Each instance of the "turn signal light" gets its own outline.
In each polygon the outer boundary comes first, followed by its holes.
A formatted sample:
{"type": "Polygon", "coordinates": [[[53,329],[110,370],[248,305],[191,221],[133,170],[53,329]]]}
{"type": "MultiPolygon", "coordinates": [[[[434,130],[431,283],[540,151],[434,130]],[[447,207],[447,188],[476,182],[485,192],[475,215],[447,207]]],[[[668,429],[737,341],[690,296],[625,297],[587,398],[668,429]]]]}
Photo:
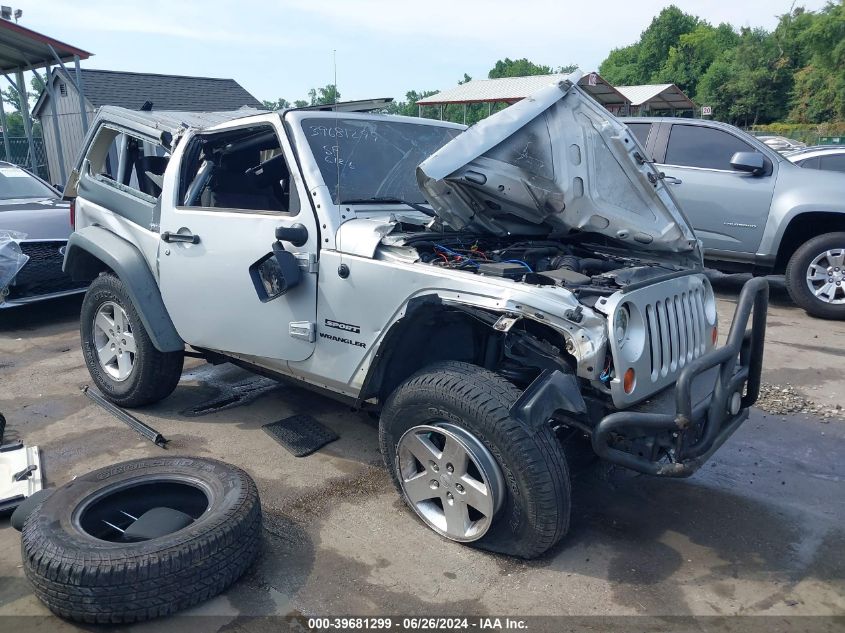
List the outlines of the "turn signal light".
{"type": "Polygon", "coordinates": [[[628,368],[623,377],[623,388],[626,394],[630,394],[634,390],[635,382],[635,372],[633,368],[628,368]]]}
{"type": "Polygon", "coordinates": [[[718,337],[718,327],[716,324],[712,329],[711,336],[714,347],[717,343],[718,337]]]}
{"type": "Polygon", "coordinates": [[[75,199],[70,201],[69,212],[70,223],[72,230],[75,230],[76,219],[75,216],[75,199]]]}

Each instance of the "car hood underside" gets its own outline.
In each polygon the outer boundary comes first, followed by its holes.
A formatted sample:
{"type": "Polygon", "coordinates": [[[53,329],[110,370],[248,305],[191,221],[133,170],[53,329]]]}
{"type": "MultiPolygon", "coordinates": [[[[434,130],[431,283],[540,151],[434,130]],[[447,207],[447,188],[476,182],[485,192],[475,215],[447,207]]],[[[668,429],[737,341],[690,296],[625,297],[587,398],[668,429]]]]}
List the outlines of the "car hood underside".
{"type": "Polygon", "coordinates": [[[566,81],[551,85],[473,126],[421,163],[416,172],[419,185],[441,221],[457,230],[469,230],[497,235],[561,235],[574,230],[601,234],[640,250],[654,250],[684,255],[680,259],[700,262],[700,253],[694,233],[654,167],[643,159],[644,153],[626,127],[578,87],[576,74],[566,81]]]}

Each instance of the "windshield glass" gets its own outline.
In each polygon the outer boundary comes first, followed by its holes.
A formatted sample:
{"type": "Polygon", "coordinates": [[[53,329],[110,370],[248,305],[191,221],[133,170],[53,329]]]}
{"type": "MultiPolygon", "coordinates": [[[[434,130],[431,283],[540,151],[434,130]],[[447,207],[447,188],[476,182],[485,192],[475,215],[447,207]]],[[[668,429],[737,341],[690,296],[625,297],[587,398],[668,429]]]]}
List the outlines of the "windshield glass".
{"type": "Polygon", "coordinates": [[[49,187],[23,170],[18,167],[10,165],[0,166],[0,199],[39,198],[56,198],[57,194],[49,187]]]}
{"type": "Polygon", "coordinates": [[[334,203],[380,199],[384,201],[398,200],[414,203],[426,203],[425,199],[418,186],[415,173],[416,167],[425,159],[461,133],[461,129],[425,124],[386,120],[368,120],[337,117],[304,118],[302,126],[325,183],[331,192],[334,203]]]}

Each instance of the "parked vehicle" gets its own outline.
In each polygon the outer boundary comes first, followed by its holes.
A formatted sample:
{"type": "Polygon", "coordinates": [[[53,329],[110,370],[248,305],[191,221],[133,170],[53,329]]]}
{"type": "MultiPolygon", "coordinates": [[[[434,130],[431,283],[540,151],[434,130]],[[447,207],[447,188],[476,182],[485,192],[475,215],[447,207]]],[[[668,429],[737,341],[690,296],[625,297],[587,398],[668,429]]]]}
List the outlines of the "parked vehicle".
{"type": "Polygon", "coordinates": [[[772,149],[778,152],[782,153],[806,147],[805,143],[781,136],[775,136],[764,135],[755,137],[764,143],[772,149]]]}
{"type": "Polygon", "coordinates": [[[538,556],[566,534],[571,510],[566,449],[581,446],[614,463],[657,476],[678,477],[694,472],[746,418],[758,394],[768,288],[764,280],[751,280],[742,293],[727,344],[718,348],[716,304],[695,235],[626,127],[568,80],[551,86],[472,127],[389,115],[299,110],[259,114],[229,113],[212,125],[208,118],[103,108],[97,115],[67,192],[76,195],[76,231],[71,238],[64,266],[77,279],[93,280],[81,309],[81,347],[94,383],[116,405],[139,406],[167,397],[179,381],[185,345],[208,357],[302,384],[379,414],[380,444],[386,464],[402,496],[427,526],[450,539],[521,557],[538,556]],[[154,196],[130,185],[127,172],[114,179],[105,167],[108,148],[122,137],[127,153],[120,163],[136,166],[140,182],[152,168],[162,192],[154,196]],[[145,154],[157,145],[169,155],[149,165],[145,154]]]}
{"type": "Polygon", "coordinates": [[[783,155],[793,163],[803,168],[827,170],[845,173],[845,146],[815,146],[787,152],[783,155]]]}
{"type": "Polygon", "coordinates": [[[70,221],[69,204],[61,200],[61,194],[44,181],[14,164],[0,161],[0,231],[23,235],[15,244],[15,250],[28,257],[28,261],[8,285],[0,285],[0,309],[85,291],[86,283],[74,281],[61,270],[68,237],[73,230],[70,221]]]}
{"type": "Polygon", "coordinates": [[[836,319],[845,318],[845,176],[833,172],[801,169],[757,139],[730,125],[708,120],[645,118],[632,118],[624,120],[645,149],[647,158],[654,160],[705,248],[705,259],[710,266],[726,272],[751,272],[756,275],[785,274],[787,288],[793,301],[813,316],[836,319]]]}

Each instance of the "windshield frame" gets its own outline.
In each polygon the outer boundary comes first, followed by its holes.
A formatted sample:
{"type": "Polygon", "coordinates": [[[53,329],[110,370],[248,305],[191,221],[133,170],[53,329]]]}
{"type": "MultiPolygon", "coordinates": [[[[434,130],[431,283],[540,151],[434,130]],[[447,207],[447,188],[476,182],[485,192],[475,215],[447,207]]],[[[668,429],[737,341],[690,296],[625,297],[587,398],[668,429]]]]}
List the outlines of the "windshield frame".
{"type": "Polygon", "coordinates": [[[0,170],[11,169],[19,170],[25,174],[27,179],[33,181],[45,191],[41,194],[25,195],[6,196],[2,190],[0,190],[0,201],[32,199],[44,199],[42,198],[56,199],[61,197],[57,190],[40,178],[34,175],[23,167],[10,163],[0,162],[0,170]]]}
{"type": "MultiPolygon", "coordinates": [[[[283,115],[286,131],[295,149],[296,157],[310,192],[320,187],[327,193],[326,197],[336,206],[342,206],[335,198],[335,192],[330,190],[333,183],[326,183],[318,161],[312,150],[303,126],[309,119],[335,118],[335,112],[322,110],[288,110],[283,115]]],[[[468,126],[439,120],[373,113],[336,112],[337,119],[399,123],[449,128],[462,133],[468,126]]],[[[351,206],[390,206],[375,200],[371,202],[363,202],[347,203],[351,206]]],[[[341,191],[341,199],[359,198],[353,195],[341,191]]],[[[421,190],[419,196],[421,204],[428,204],[421,190]]],[[[404,206],[400,202],[393,206],[404,206]]]]}

